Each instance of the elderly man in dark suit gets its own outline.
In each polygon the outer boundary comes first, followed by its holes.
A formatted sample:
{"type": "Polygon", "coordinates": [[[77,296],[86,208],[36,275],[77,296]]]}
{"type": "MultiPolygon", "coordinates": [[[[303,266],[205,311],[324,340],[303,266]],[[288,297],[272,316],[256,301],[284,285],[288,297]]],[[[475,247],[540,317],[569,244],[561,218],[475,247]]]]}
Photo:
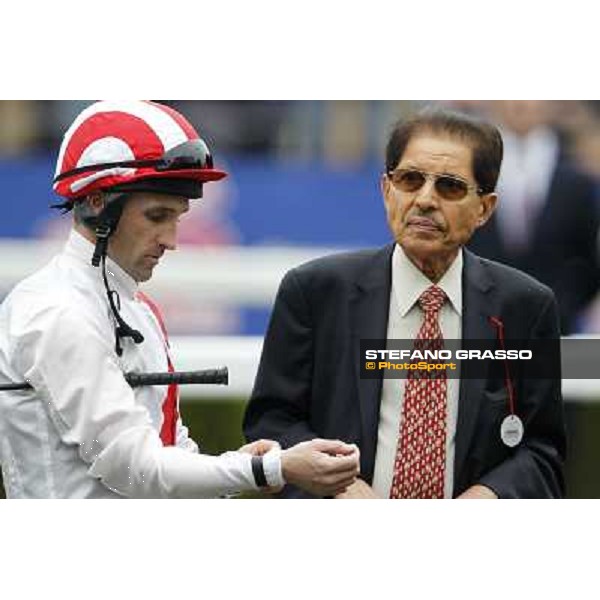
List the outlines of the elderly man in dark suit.
{"type": "MultiPolygon", "coordinates": [[[[515,340],[556,342],[559,338],[557,305],[552,291],[534,279],[514,269],[478,257],[463,248],[475,230],[487,223],[497,204],[495,190],[502,158],[502,137],[494,125],[469,117],[443,111],[426,111],[396,126],[388,140],[385,171],[381,183],[387,218],[396,243],[383,248],[327,257],[290,270],[281,283],[268,329],[255,385],[245,416],[244,430],[248,439],[274,438],[284,447],[319,436],[343,439],[357,444],[361,451],[361,479],[339,497],[348,498],[525,498],[560,497],[564,492],[565,437],[560,377],[537,379],[517,375],[502,386],[491,376],[479,379],[442,377],[427,379],[379,377],[371,380],[360,376],[360,339],[413,339],[415,349],[427,341],[434,347],[442,348],[445,340],[515,340]],[[501,429],[509,414],[520,426],[512,441],[501,429]]],[[[306,497],[305,493],[288,485],[282,494],[287,497],[306,497]]]]}

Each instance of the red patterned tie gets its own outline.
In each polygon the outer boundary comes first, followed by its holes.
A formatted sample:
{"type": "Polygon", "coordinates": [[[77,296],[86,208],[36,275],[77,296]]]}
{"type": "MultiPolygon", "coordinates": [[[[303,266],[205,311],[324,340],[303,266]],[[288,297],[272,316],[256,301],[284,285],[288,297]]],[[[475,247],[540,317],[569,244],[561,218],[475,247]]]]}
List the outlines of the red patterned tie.
{"type": "MultiPolygon", "coordinates": [[[[411,370],[407,376],[405,389],[399,440],[394,469],[390,498],[444,498],[444,488],[446,431],[447,382],[445,371],[426,372],[411,370]]],[[[418,301],[424,313],[424,319],[414,343],[414,350],[439,350],[444,348],[443,337],[438,320],[439,312],[446,299],[446,294],[439,287],[431,286],[420,297],[418,301]]]]}

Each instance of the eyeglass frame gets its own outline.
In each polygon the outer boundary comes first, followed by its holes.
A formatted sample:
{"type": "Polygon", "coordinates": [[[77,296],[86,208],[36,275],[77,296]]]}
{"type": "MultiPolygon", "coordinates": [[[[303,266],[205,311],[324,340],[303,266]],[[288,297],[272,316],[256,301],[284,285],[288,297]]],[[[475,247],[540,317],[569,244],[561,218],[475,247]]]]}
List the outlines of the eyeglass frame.
{"type": "Polygon", "coordinates": [[[468,194],[470,192],[474,191],[479,196],[485,195],[487,192],[482,188],[470,183],[464,179],[458,176],[445,173],[422,171],[424,170],[413,168],[395,168],[395,169],[386,171],[386,175],[390,180],[392,184],[396,188],[396,183],[394,182],[392,177],[394,173],[405,172],[416,172],[424,176],[425,180],[422,186],[413,192],[403,192],[406,193],[415,193],[422,189],[424,184],[433,179],[434,183],[433,184],[435,190],[435,183],[439,178],[443,177],[460,182],[466,186],[467,192],[463,197],[456,199],[442,198],[447,201],[456,202],[463,200],[468,194]]]}

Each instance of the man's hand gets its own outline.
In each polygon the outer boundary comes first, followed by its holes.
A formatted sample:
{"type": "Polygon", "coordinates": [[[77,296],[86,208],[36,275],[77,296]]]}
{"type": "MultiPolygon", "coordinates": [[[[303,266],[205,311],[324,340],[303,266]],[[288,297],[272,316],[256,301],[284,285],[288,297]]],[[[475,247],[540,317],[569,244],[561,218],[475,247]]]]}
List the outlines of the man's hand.
{"type": "Polygon", "coordinates": [[[346,490],[355,480],[359,472],[359,450],[355,445],[336,440],[314,439],[303,442],[283,451],[281,457],[283,474],[285,481],[318,496],[334,496],[346,490]]]}
{"type": "Polygon", "coordinates": [[[245,445],[239,448],[237,451],[247,453],[253,456],[262,456],[272,449],[279,448],[279,443],[275,441],[266,439],[261,439],[254,442],[245,445]]]}
{"type": "Polygon", "coordinates": [[[498,499],[498,496],[489,488],[480,484],[476,484],[468,489],[456,498],[459,499],[498,499]]]}
{"type": "Polygon", "coordinates": [[[335,496],[336,499],[378,499],[379,497],[375,493],[372,487],[367,484],[366,482],[361,479],[356,479],[356,481],[352,484],[343,492],[335,496]]]}

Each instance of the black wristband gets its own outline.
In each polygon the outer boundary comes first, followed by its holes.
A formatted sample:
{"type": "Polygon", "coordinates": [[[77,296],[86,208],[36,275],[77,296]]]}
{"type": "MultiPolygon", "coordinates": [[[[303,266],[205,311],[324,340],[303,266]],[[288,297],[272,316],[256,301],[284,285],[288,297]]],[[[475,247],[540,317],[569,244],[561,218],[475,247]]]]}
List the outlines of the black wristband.
{"type": "Polygon", "coordinates": [[[252,456],[251,462],[252,470],[255,481],[257,487],[268,487],[268,483],[265,475],[262,456],[252,456]]]}

